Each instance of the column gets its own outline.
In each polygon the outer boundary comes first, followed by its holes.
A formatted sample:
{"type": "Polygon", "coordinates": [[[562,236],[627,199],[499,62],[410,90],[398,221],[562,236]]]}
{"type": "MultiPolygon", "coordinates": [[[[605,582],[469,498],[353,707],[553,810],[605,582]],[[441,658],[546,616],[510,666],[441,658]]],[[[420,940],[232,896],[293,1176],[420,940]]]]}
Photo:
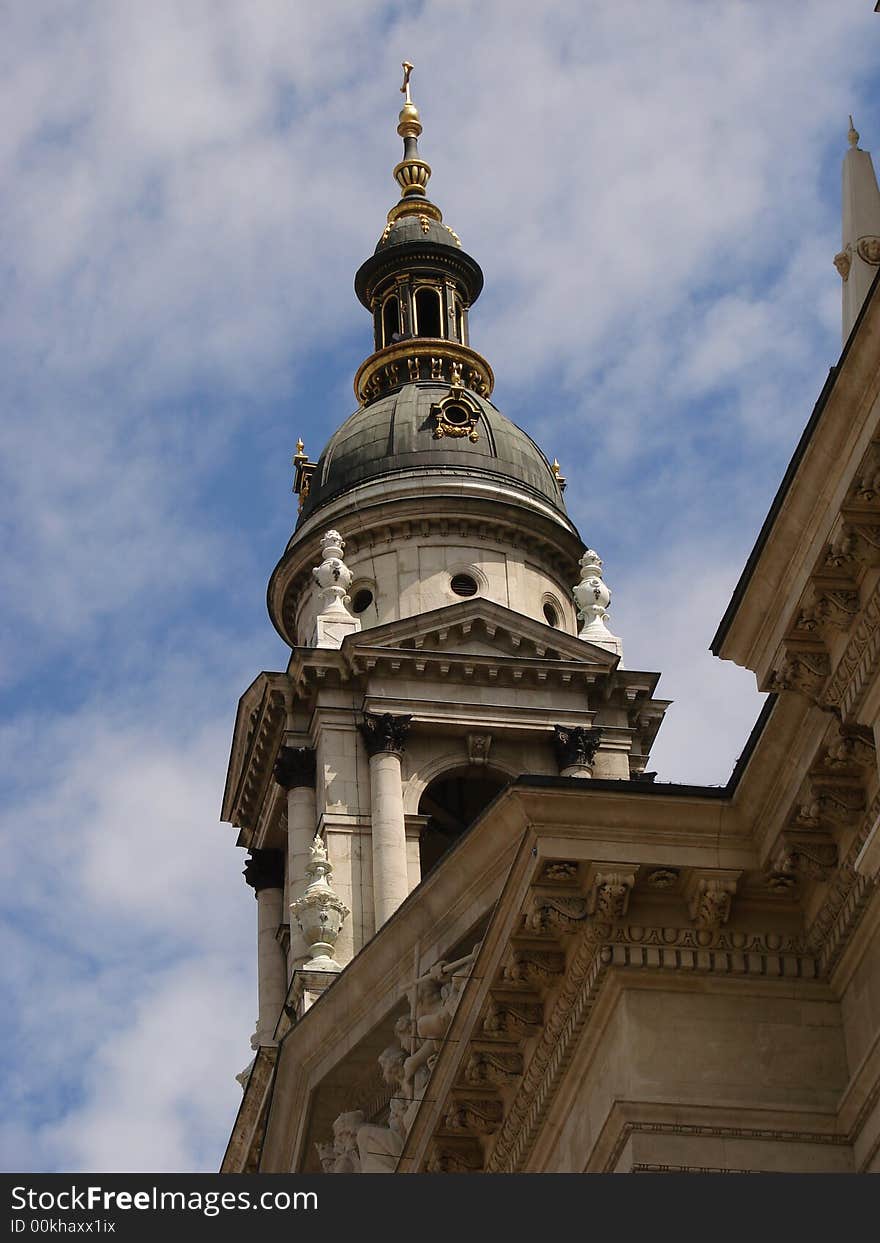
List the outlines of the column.
{"type": "Polygon", "coordinates": [[[561,776],[587,778],[593,776],[593,762],[601,740],[601,730],[582,727],[565,727],[556,725],[554,729],[554,745],[561,776]]]}
{"type": "MultiPolygon", "coordinates": [[[[316,756],[313,748],[281,746],[274,770],[275,779],[288,793],[288,903],[292,904],[304,894],[308,881],[307,870],[310,860],[310,852],[317,826],[317,815],[315,785],[316,775],[316,756]]],[[[291,935],[289,962],[291,970],[306,958],[306,946],[295,919],[290,919],[291,935]]]]}
{"type": "Polygon", "coordinates": [[[287,974],[282,950],[277,938],[278,928],[282,921],[283,907],[284,861],[283,851],[266,849],[252,849],[243,873],[248,884],[254,888],[258,907],[258,984],[259,1014],[256,1032],[252,1041],[253,1047],[274,1044],[274,1031],[286,998],[287,974]]]}
{"type": "Polygon", "coordinates": [[[373,889],[376,931],[388,919],[408,895],[407,851],[402,793],[401,758],[412,716],[365,713],[361,731],[366,743],[370,768],[373,889]]]}

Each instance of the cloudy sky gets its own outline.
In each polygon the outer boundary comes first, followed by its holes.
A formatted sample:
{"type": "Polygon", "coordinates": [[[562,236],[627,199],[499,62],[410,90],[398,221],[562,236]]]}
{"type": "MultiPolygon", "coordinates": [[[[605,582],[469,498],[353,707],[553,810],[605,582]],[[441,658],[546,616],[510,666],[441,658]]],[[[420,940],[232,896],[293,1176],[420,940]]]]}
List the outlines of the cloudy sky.
{"type": "Polygon", "coordinates": [[[435,201],[486,273],[486,290],[471,318],[472,339],[496,370],[495,402],[563,464],[570,510],[585,539],[602,552],[629,667],[663,670],[661,693],[674,700],[651,763],[662,779],[725,783],[760,706],[752,675],[714,660],[706,650],[796,441],[840,347],[839,177],[850,110],[867,148],[880,152],[879,18],[871,0],[557,0],[430,0],[399,3],[268,0],[160,0],[135,4],[58,0],[4,3],[0,78],[2,487],[2,707],[6,1059],[1,1127],[7,1170],[177,1170],[217,1168],[241,1092],[232,1077],[249,1061],[255,1002],[255,903],[240,876],[243,858],[218,814],[236,700],[258,670],[283,668],[287,656],[265,613],[265,584],[296,519],[289,461],[299,434],[313,456],[352,408],[351,376],[370,347],[370,322],[352,294],[352,274],[374,245],[393,200],[400,60],[411,59],[435,201]]]}

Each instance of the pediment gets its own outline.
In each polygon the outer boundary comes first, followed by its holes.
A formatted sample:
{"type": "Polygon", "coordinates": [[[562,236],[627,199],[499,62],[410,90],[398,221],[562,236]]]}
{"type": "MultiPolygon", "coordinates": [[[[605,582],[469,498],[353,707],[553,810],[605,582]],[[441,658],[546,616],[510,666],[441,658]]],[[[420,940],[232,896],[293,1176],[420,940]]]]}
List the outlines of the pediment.
{"type": "Polygon", "coordinates": [[[619,665],[617,655],[484,598],[479,597],[355,633],[345,640],[343,649],[354,657],[387,652],[441,652],[450,657],[479,656],[574,663],[599,673],[609,673],[619,665]]]}

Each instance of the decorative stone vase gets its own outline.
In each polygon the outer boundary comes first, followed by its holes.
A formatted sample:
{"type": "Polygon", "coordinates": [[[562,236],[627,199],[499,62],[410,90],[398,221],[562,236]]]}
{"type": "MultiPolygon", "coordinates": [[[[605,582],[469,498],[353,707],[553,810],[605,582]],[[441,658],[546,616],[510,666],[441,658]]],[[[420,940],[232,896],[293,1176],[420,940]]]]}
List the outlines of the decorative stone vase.
{"type": "Polygon", "coordinates": [[[306,870],[311,879],[303,895],[291,905],[291,914],[295,917],[312,956],[303,966],[303,970],[339,972],[341,968],[332,955],[343,921],[351,912],[334,892],[327,879],[333,869],[321,838],[318,834],[312,843],[310,864],[306,870]]]}

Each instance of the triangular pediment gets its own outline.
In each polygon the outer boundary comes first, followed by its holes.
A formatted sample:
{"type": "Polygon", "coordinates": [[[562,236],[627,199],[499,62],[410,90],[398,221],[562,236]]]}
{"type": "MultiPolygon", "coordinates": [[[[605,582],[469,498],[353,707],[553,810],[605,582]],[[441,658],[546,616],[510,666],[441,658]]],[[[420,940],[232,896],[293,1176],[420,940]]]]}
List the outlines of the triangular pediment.
{"type": "Polygon", "coordinates": [[[355,633],[345,640],[344,649],[352,655],[380,654],[388,651],[441,652],[450,657],[487,656],[498,658],[538,659],[573,663],[608,674],[619,664],[617,655],[484,598],[478,597],[355,633]]]}

